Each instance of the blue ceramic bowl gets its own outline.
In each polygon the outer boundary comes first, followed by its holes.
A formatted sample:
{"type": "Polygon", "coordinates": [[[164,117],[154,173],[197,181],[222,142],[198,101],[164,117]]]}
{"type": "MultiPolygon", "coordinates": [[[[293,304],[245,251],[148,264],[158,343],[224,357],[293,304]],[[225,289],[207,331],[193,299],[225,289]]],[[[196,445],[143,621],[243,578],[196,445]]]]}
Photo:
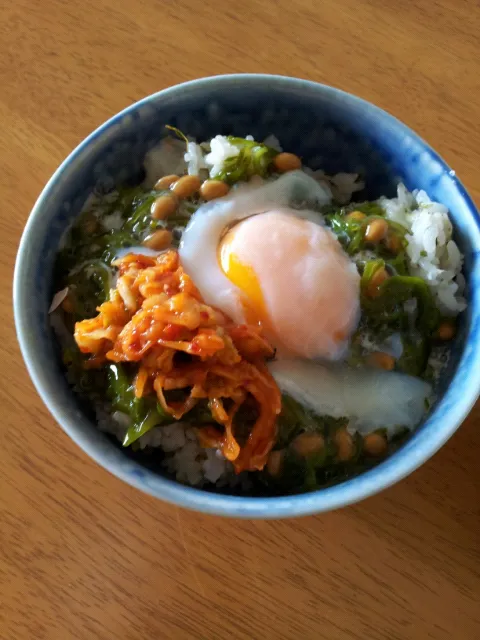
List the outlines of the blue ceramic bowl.
{"type": "Polygon", "coordinates": [[[54,174],[37,201],[26,226],[17,257],[14,284],[15,319],[19,342],[29,373],[41,397],[59,424],[88,455],[126,482],[161,499],[196,510],[227,516],[274,518],[316,513],[344,506],[374,494],[400,480],[432,456],[457,429],[473,405],[480,391],[480,228],[478,214],[468,194],[451,169],[422,139],[395,118],[365,101],[335,89],[299,79],[264,75],[234,75],[205,78],[173,87],[139,101],[105,123],[76,148],[54,174]],[[465,255],[465,272],[468,285],[468,310],[463,314],[449,366],[442,381],[442,396],[430,414],[404,446],[377,467],[336,486],[301,495],[270,498],[228,496],[186,487],[137,463],[98,430],[84,414],[63,375],[46,313],[52,296],[52,268],[61,235],[80,211],[89,193],[95,188],[107,189],[122,181],[141,179],[142,161],[146,153],[163,135],[166,122],[202,140],[219,133],[262,138],[273,132],[285,149],[299,154],[309,166],[330,172],[347,171],[364,173],[367,177],[367,198],[394,194],[397,181],[401,179],[409,189],[424,188],[432,198],[448,205],[454,222],[457,241],[465,255]]]}

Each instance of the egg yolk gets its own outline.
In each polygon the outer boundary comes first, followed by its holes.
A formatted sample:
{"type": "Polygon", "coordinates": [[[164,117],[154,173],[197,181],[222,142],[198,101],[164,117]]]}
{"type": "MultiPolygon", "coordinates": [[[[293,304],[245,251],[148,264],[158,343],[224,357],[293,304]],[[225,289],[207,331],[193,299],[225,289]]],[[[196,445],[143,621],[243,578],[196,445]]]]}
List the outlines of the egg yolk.
{"type": "Polygon", "coordinates": [[[225,236],[222,241],[219,248],[219,262],[223,271],[230,281],[238,287],[242,294],[241,302],[247,323],[252,324],[260,324],[265,328],[270,325],[267,311],[260,282],[253,267],[243,263],[235,252],[234,247],[235,230],[230,230],[225,236]]]}
{"type": "Polygon", "coordinates": [[[335,236],[325,227],[297,217],[294,210],[278,209],[250,217],[231,228],[221,241],[218,250],[218,261],[223,272],[239,290],[246,322],[261,323],[267,336],[280,353],[311,358],[337,359],[342,356],[359,319],[359,277],[356,267],[344,252],[335,236]]]}

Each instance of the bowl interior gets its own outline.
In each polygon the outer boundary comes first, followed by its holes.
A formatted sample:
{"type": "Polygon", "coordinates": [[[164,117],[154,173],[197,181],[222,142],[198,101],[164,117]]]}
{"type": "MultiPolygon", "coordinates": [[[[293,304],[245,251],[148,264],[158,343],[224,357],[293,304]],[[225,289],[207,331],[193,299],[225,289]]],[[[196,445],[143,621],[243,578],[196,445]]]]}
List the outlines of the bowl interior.
{"type": "Polygon", "coordinates": [[[398,121],[370,104],[336,90],[304,81],[270,76],[226,76],[197,81],[174,87],[137,103],[108,122],[84,141],[63,164],[46,187],[28,222],[18,257],[15,281],[15,309],[18,335],[27,365],[38,390],[55,417],[76,442],[100,463],[135,486],[183,505],[229,515],[268,516],[294,515],[323,510],[351,502],[382,488],[404,476],[431,455],[453,432],[468,411],[480,387],[480,380],[474,364],[479,348],[479,232],[477,215],[467,194],[448,166],[419,138],[398,121]],[[337,486],[306,495],[282,498],[231,498],[181,486],[148,469],[96,430],[65,381],[49,326],[47,313],[52,293],[52,273],[55,256],[62,234],[81,209],[92,190],[105,191],[120,183],[141,181],[143,156],[165,135],[164,124],[171,124],[201,141],[217,134],[252,135],[259,140],[272,133],[278,137],[284,149],[299,154],[309,167],[333,173],[341,171],[361,173],[366,179],[366,189],[359,197],[393,196],[399,179],[410,189],[425,189],[430,196],[449,207],[455,226],[456,239],[465,255],[469,308],[463,315],[449,364],[440,384],[440,391],[445,393],[425,422],[401,449],[376,468],[337,486]]]}

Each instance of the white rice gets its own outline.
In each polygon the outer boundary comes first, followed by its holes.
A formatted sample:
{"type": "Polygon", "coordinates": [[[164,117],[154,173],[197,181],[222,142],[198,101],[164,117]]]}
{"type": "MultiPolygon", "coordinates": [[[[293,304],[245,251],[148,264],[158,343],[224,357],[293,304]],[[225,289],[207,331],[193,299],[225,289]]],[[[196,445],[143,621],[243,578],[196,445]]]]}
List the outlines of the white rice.
{"type": "Polygon", "coordinates": [[[417,190],[409,193],[404,185],[399,184],[397,197],[389,199],[382,197],[378,201],[385,209],[387,218],[404,226],[407,230],[406,239],[408,243],[406,251],[410,261],[409,268],[410,273],[423,279],[428,283],[435,297],[438,308],[444,315],[455,316],[466,308],[466,302],[463,293],[465,283],[462,273],[463,257],[452,237],[452,228],[447,207],[431,200],[425,191],[417,190]]]}
{"type": "Polygon", "coordinates": [[[265,138],[264,143],[266,145],[274,149],[279,152],[280,152],[284,151],[277,137],[272,134],[271,134],[265,138]]]}
{"type": "Polygon", "coordinates": [[[348,204],[351,200],[354,193],[362,190],[365,186],[365,182],[359,179],[358,174],[352,173],[339,173],[332,176],[327,175],[323,170],[319,170],[313,171],[307,167],[304,167],[304,171],[330,190],[335,201],[341,205],[348,204]]]}
{"type": "Polygon", "coordinates": [[[106,231],[119,230],[123,226],[124,220],[121,211],[114,211],[111,215],[105,216],[101,219],[101,223],[106,231]]]}
{"type": "Polygon", "coordinates": [[[209,169],[210,177],[213,177],[221,172],[226,161],[239,155],[240,151],[238,147],[230,143],[225,136],[218,135],[210,140],[210,152],[204,156],[205,163],[209,169]]]}
{"type": "MultiPolygon", "coordinates": [[[[226,485],[233,486],[238,483],[232,464],[227,461],[220,452],[214,449],[205,449],[200,446],[193,425],[179,421],[168,425],[155,427],[141,437],[137,442],[138,446],[142,449],[148,447],[161,448],[165,454],[163,465],[166,471],[172,474],[180,482],[195,486],[202,486],[207,482],[216,483],[220,480],[226,485]]],[[[111,412],[108,405],[98,404],[96,408],[97,421],[101,430],[112,434],[122,443],[130,424],[130,416],[118,411],[111,412]]]]}
{"type": "Polygon", "coordinates": [[[192,141],[187,143],[187,150],[184,156],[184,160],[187,166],[187,170],[188,174],[193,175],[199,175],[202,170],[207,169],[207,164],[206,164],[202,149],[199,145],[192,141]]]}

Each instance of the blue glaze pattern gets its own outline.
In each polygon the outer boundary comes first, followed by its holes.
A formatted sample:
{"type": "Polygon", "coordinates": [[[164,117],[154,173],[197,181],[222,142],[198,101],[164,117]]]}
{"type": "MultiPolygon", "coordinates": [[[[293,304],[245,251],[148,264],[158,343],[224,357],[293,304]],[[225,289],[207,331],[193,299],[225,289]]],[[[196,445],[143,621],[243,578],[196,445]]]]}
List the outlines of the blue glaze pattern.
{"type": "Polygon", "coordinates": [[[185,507],[226,516],[269,518],[290,517],[334,509],[367,497],[403,478],[430,457],[457,429],[478,396],[480,388],[480,234],[479,216],[469,196],[451,169],[422,139],[389,114],[358,98],[335,89],[299,79],[260,75],[234,75],[201,79],[180,85],[153,95],[129,107],[96,130],[65,160],[42,192],[27,223],[18,254],[14,282],[14,303],[17,332],[22,352],[34,384],[51,413],[75,442],[101,465],[130,484],[150,494],[185,507]],[[463,315],[449,366],[440,386],[444,394],[421,427],[399,451],[372,470],[333,487],[307,494],[275,498],[254,498],[222,495],[185,487],[146,468],[132,460],[97,429],[85,415],[67,384],[57,359],[47,313],[52,293],[53,265],[60,238],[93,190],[104,191],[118,183],[141,179],[144,154],[164,136],[164,124],[171,124],[202,140],[219,133],[243,136],[250,134],[260,140],[273,132],[286,150],[299,154],[310,167],[333,173],[338,171],[359,172],[367,178],[365,197],[392,196],[400,178],[409,189],[420,188],[449,208],[454,222],[456,238],[464,254],[469,308],[463,315]]]}

